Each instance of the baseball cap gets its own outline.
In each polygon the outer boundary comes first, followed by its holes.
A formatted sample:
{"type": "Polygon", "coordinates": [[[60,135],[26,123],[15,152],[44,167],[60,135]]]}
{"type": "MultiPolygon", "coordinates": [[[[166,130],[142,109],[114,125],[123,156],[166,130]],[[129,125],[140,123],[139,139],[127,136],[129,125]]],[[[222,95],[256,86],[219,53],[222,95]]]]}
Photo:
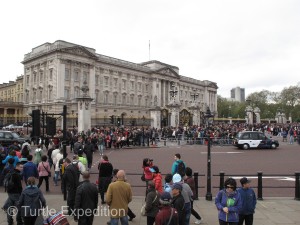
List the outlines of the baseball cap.
{"type": "Polygon", "coordinates": [[[243,185],[244,184],[249,183],[252,181],[248,179],[249,178],[244,177],[240,179],[240,183],[243,185]]]}
{"type": "Polygon", "coordinates": [[[181,191],[182,189],[182,184],[178,183],[174,183],[171,187],[172,187],[172,191],[173,189],[177,189],[181,191]]]}
{"type": "Polygon", "coordinates": [[[176,173],[177,174],[174,174],[172,179],[173,183],[176,183],[181,182],[182,178],[180,174],[176,173]]]}
{"type": "Polygon", "coordinates": [[[163,201],[170,201],[172,197],[171,196],[169,192],[163,192],[161,195],[160,199],[163,201]]]}

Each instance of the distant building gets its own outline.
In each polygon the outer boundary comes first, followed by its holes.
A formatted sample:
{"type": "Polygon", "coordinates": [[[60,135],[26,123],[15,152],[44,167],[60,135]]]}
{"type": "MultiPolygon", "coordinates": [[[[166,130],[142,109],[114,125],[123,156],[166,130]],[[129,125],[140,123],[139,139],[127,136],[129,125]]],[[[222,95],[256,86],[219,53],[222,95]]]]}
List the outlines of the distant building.
{"type": "Polygon", "coordinates": [[[235,101],[241,102],[245,102],[245,89],[243,88],[238,87],[231,89],[231,99],[235,101]]]}

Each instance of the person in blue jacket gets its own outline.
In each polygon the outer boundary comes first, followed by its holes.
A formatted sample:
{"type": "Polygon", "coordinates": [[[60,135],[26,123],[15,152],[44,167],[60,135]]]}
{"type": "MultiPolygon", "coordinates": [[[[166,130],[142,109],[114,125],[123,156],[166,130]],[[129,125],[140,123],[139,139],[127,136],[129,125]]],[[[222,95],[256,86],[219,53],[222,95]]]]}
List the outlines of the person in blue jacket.
{"type": "Polygon", "coordinates": [[[245,177],[244,177],[240,179],[240,182],[242,186],[241,188],[238,188],[238,193],[239,191],[242,201],[242,207],[240,211],[239,212],[239,225],[243,225],[244,220],[245,221],[245,225],[253,225],[253,215],[255,211],[256,205],[256,196],[254,191],[251,187],[250,189],[250,183],[251,181],[245,177]]]}
{"type": "Polygon", "coordinates": [[[239,211],[241,210],[242,206],[242,202],[241,197],[239,193],[236,189],[237,185],[235,179],[231,178],[227,178],[224,184],[225,188],[219,191],[215,199],[215,204],[218,210],[218,214],[219,224],[222,225],[238,225],[239,219],[239,211]]]}

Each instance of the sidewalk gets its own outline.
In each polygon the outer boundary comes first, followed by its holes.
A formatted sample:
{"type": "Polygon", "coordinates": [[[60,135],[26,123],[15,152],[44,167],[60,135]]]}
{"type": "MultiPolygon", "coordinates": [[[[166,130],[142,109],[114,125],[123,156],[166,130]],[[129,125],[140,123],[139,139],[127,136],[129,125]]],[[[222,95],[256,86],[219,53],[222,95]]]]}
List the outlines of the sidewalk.
{"type": "MultiPolygon", "coordinates": [[[[254,225],[281,225],[288,224],[290,225],[295,224],[300,225],[300,201],[296,201],[291,198],[267,198],[262,201],[258,201],[257,204],[256,212],[254,216],[254,225]]],[[[218,225],[217,212],[213,201],[207,201],[203,198],[200,198],[200,200],[194,202],[194,207],[197,212],[199,212],[203,219],[202,224],[209,225],[218,225]]],[[[146,225],[146,217],[140,217],[140,209],[144,201],[144,197],[134,197],[132,202],[130,203],[130,207],[137,216],[132,222],[129,222],[129,224],[134,225],[146,225]]],[[[55,209],[59,211],[61,207],[66,205],[66,201],[63,201],[63,196],[59,195],[45,194],[46,201],[49,209],[55,209]]],[[[100,216],[95,217],[93,225],[106,225],[106,222],[110,219],[106,216],[100,216]]],[[[0,213],[0,225],[6,225],[6,215],[2,210],[0,213]]],[[[7,193],[0,193],[0,206],[2,206],[7,197],[7,193]]],[[[76,224],[72,218],[68,217],[70,225],[74,225],[76,224]]],[[[190,224],[194,224],[195,219],[192,215],[190,224]]],[[[38,225],[42,225],[40,222],[38,225]]]]}

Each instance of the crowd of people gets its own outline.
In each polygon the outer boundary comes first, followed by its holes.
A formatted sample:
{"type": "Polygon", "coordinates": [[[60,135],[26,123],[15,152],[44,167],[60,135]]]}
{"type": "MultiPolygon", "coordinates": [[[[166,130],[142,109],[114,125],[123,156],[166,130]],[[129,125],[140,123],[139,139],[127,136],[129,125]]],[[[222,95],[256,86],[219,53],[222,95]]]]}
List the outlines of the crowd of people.
{"type": "MultiPolygon", "coordinates": [[[[127,145],[142,145],[143,142],[155,145],[158,138],[177,138],[182,135],[188,138],[210,137],[224,137],[231,139],[239,131],[248,129],[259,130],[282,136],[288,135],[290,144],[299,136],[299,127],[296,123],[286,127],[269,124],[249,127],[244,124],[215,124],[208,129],[200,126],[194,126],[182,128],[165,128],[161,129],[139,128],[114,128],[100,129],[94,128],[85,132],[78,132],[75,128],[70,131],[69,141],[72,157],[64,157],[61,142],[61,131],[52,139],[47,140],[48,144],[42,141],[36,143],[36,148],[32,148],[29,139],[21,146],[16,142],[10,146],[0,146],[1,159],[0,174],[0,185],[5,186],[8,197],[2,209],[6,211],[8,224],[13,224],[13,219],[10,212],[10,206],[15,206],[20,208],[16,217],[17,224],[33,224],[39,215],[38,211],[47,205],[41,188],[45,180],[45,193],[50,191],[49,180],[53,179],[54,185],[60,186],[62,192],[67,192],[68,214],[74,217],[78,224],[93,224],[94,215],[80,215],[79,210],[96,209],[98,204],[98,197],[100,193],[101,205],[108,205],[111,210],[119,213],[111,214],[109,224],[118,224],[119,219],[122,225],[134,219],[137,215],[127,206],[132,200],[132,192],[130,184],[126,180],[125,171],[114,168],[103,150],[107,148],[121,148],[127,145]],[[93,164],[93,156],[97,150],[102,158],[98,164],[98,179],[97,186],[90,181],[90,171],[93,164]],[[30,207],[30,212],[23,209],[30,207]]],[[[175,154],[173,164],[169,174],[162,176],[158,165],[153,164],[153,160],[146,158],[142,161],[143,175],[141,179],[146,182],[145,204],[144,208],[147,219],[147,225],[173,224],[186,225],[190,224],[191,216],[195,217],[195,223],[199,224],[203,221],[201,215],[192,207],[195,199],[195,182],[192,175],[192,168],[182,160],[180,154],[175,154]]],[[[240,179],[241,187],[237,188],[237,182],[232,178],[228,178],[225,182],[225,188],[216,195],[215,202],[218,213],[219,224],[242,224],[245,220],[247,225],[253,224],[253,218],[256,202],[255,194],[250,186],[250,181],[246,178],[240,179]]]]}

